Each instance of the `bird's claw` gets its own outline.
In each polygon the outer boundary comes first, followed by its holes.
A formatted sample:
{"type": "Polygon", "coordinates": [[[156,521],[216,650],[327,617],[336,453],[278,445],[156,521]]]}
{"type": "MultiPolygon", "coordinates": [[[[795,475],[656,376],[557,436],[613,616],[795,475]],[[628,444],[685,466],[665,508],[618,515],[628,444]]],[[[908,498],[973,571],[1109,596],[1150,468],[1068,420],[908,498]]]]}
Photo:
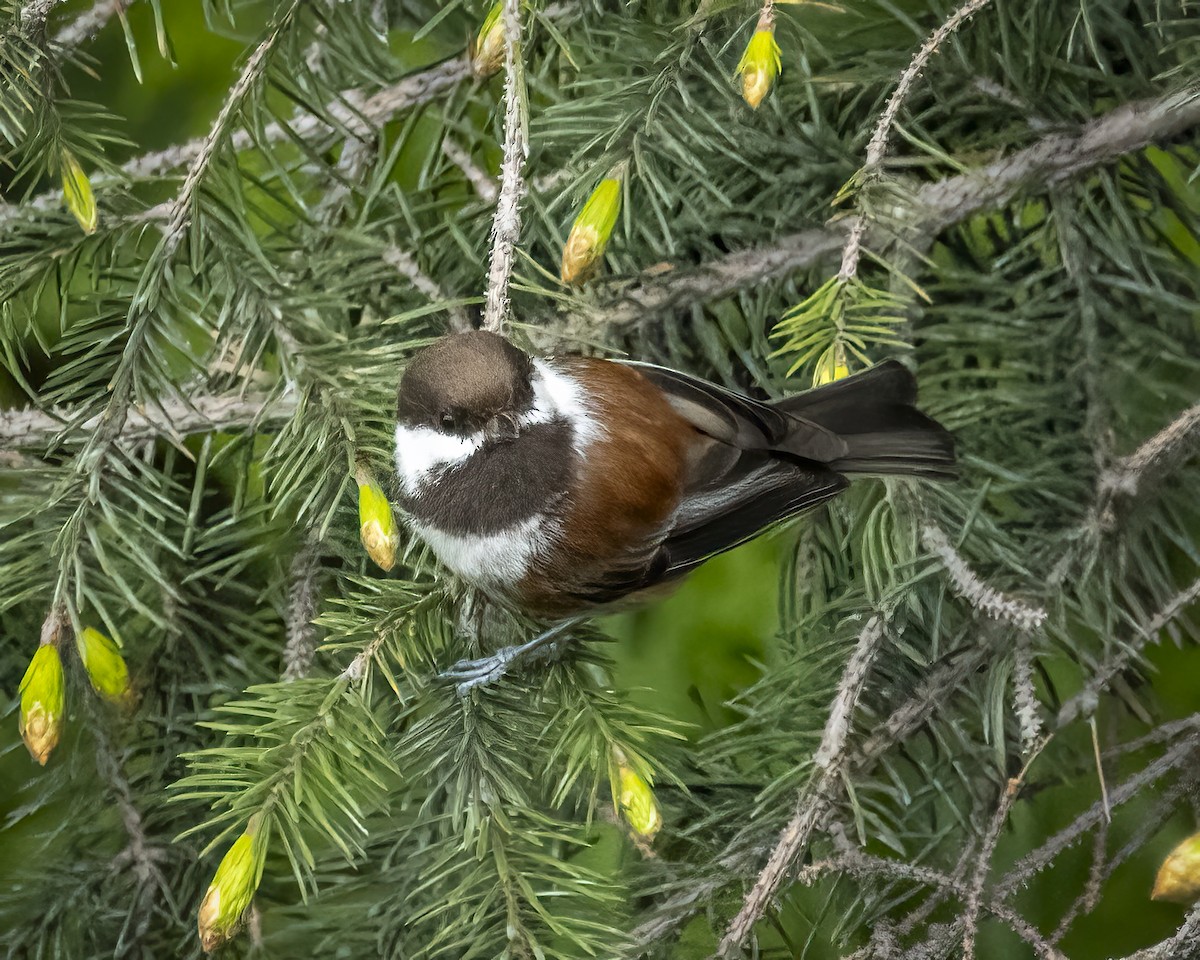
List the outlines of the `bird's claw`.
{"type": "Polygon", "coordinates": [[[460,660],[441,673],[441,679],[456,682],[456,693],[463,698],[471,690],[477,687],[490,685],[505,675],[517,649],[509,646],[489,656],[474,660],[460,660]]]}

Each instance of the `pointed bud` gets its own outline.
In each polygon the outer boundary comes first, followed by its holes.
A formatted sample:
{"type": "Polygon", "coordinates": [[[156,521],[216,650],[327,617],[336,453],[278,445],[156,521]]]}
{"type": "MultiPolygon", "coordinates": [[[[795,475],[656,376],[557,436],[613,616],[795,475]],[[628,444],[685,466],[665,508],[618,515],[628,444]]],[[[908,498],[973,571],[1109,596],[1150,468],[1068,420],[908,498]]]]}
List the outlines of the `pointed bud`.
{"type": "Polygon", "coordinates": [[[604,252],[617,220],[621,203],[621,180],[619,176],[608,176],[596,187],[575,220],[563,251],[560,273],[561,278],[565,283],[582,284],[593,275],[604,252]]]}
{"type": "Polygon", "coordinates": [[[621,750],[614,748],[614,758],[617,764],[617,795],[620,812],[638,837],[647,841],[652,840],[662,826],[661,812],[650,783],[631,766],[621,750]]]}
{"type": "Polygon", "coordinates": [[[756,30],[747,46],[736,70],[742,79],[742,96],[751,108],[757,109],[772,87],[781,70],[781,52],[774,36],[773,14],[764,11],[756,30]]]}
{"type": "Polygon", "coordinates": [[[20,684],[19,730],[32,757],[44,766],[61,737],[65,716],[64,678],[63,667],[57,646],[53,643],[43,643],[35,653],[20,684]]]}
{"type": "Polygon", "coordinates": [[[503,67],[505,60],[504,29],[502,16],[503,8],[503,0],[497,0],[491,8],[469,50],[469,58],[473,74],[479,79],[485,79],[493,75],[503,67]]]}
{"type": "Polygon", "coordinates": [[[96,231],[98,224],[98,211],[89,178],[71,152],[64,148],[61,152],[60,163],[64,200],[69,210],[74,216],[85,233],[89,235],[96,231]]]}
{"type": "Polygon", "coordinates": [[[849,370],[845,352],[839,346],[835,353],[819,363],[814,373],[813,386],[817,387],[832,383],[849,376],[849,370]]]}
{"type": "Polygon", "coordinates": [[[359,488],[360,537],[365,548],[372,560],[385,571],[391,570],[395,564],[399,540],[399,533],[390,502],[367,468],[361,467],[355,472],[359,488]]]}
{"type": "Polygon", "coordinates": [[[253,821],[228,850],[220,863],[199,909],[197,922],[199,938],[204,952],[210,952],[232,937],[238,930],[260,882],[266,850],[266,843],[257,839],[253,821]]]}
{"type": "Polygon", "coordinates": [[[132,697],[127,667],[114,641],[96,629],[87,626],[77,638],[77,649],[92,686],[103,698],[114,703],[128,704],[132,697]]]}
{"type": "Polygon", "coordinates": [[[1189,905],[1200,901],[1200,832],[1182,842],[1170,853],[1159,869],[1151,896],[1155,900],[1169,901],[1189,905]]]}

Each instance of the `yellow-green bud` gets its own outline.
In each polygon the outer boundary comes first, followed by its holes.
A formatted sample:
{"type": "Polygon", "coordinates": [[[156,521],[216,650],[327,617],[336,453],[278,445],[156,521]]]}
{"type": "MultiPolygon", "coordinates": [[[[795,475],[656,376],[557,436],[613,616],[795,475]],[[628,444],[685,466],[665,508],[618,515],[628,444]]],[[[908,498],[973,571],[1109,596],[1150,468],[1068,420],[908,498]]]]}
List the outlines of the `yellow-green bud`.
{"type": "Polygon", "coordinates": [[[1200,900],[1200,832],[1186,839],[1170,853],[1159,869],[1151,896],[1155,900],[1162,900],[1191,905],[1200,900]]]}
{"type": "Polygon", "coordinates": [[[813,386],[820,386],[840,380],[850,375],[848,365],[844,352],[839,349],[835,353],[819,363],[814,373],[813,386]]]}
{"type": "Polygon", "coordinates": [[[93,627],[87,627],[77,636],[77,649],[92,686],[103,698],[115,703],[127,703],[132,696],[127,666],[114,641],[93,627]]]}
{"type": "Polygon", "coordinates": [[[204,952],[210,952],[235,935],[260,883],[266,850],[265,843],[260,841],[251,826],[231,846],[220,863],[198,911],[198,933],[204,952]]]}
{"type": "Polygon", "coordinates": [[[739,63],[737,71],[742,80],[742,96],[751,108],[757,109],[781,72],[781,52],[774,36],[774,24],[760,21],[759,26],[749,42],[739,63]]]}
{"type": "Polygon", "coordinates": [[[20,684],[20,701],[19,728],[27,748],[34,759],[44,766],[61,737],[65,717],[64,676],[62,661],[57,648],[52,642],[38,647],[20,684]]]}
{"type": "Polygon", "coordinates": [[[598,184],[575,220],[563,251],[560,274],[565,283],[582,284],[593,274],[604,252],[617,220],[621,203],[621,179],[610,175],[598,184]]]}
{"type": "Polygon", "coordinates": [[[493,75],[501,69],[505,60],[504,29],[502,16],[503,8],[503,0],[497,0],[491,8],[470,48],[469,55],[472,71],[477,78],[484,79],[493,75]]]}
{"type": "Polygon", "coordinates": [[[63,147],[60,157],[61,176],[65,203],[80,225],[86,235],[94,233],[98,225],[98,211],[89,178],[71,152],[63,147]]]}
{"type": "Polygon", "coordinates": [[[375,480],[365,468],[360,468],[357,473],[359,492],[360,537],[365,548],[372,560],[385,571],[391,570],[395,564],[399,540],[399,533],[390,502],[375,480]]]}
{"type": "Polygon", "coordinates": [[[614,750],[614,758],[617,763],[618,788],[616,791],[620,810],[626,821],[636,834],[641,838],[648,841],[653,839],[662,826],[661,812],[651,785],[628,762],[620,750],[614,750]]]}

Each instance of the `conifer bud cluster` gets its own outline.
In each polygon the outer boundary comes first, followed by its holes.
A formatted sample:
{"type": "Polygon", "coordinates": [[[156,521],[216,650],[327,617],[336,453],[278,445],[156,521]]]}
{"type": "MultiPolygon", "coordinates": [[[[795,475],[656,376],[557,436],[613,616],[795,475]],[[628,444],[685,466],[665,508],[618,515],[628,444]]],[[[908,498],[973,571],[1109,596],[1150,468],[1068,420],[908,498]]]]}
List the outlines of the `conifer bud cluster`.
{"type": "MultiPolygon", "coordinates": [[[[50,614],[43,626],[41,642],[20,683],[19,731],[32,757],[43,767],[61,739],[65,726],[65,671],[59,646],[64,626],[63,614],[56,610],[50,614]]],[[[76,636],[76,648],[91,685],[100,696],[112,703],[128,706],[134,699],[127,666],[114,641],[89,625],[76,636]]]]}
{"type": "Polygon", "coordinates": [[[1200,833],[1196,833],[1183,841],[1169,854],[1159,869],[1151,896],[1154,900],[1175,902],[1189,905],[1200,902],[1200,833]]]}
{"type": "Polygon", "coordinates": [[[647,843],[652,840],[661,828],[663,823],[661,811],[650,782],[636,771],[620,748],[614,747],[612,752],[616,768],[616,781],[613,785],[619,811],[638,839],[647,843]]]}
{"type": "Polygon", "coordinates": [[[88,176],[70,150],[64,147],[60,154],[60,171],[63,188],[63,196],[68,209],[76,219],[85,234],[91,235],[98,228],[99,216],[92,187],[88,176]]]}
{"type": "Polygon", "coordinates": [[[471,68],[475,77],[482,80],[492,76],[503,67],[505,56],[503,13],[503,0],[497,0],[490,9],[468,51],[471,68]]]}

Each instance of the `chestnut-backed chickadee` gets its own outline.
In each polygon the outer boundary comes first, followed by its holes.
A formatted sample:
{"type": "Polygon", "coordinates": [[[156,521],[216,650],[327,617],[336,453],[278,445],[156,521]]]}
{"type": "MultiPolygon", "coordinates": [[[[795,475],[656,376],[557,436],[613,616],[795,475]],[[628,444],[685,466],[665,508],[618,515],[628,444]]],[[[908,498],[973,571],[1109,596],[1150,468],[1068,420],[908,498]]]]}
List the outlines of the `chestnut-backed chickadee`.
{"type": "Polygon", "coordinates": [[[398,388],[396,441],[399,502],[416,532],[450,570],[491,597],[536,617],[558,620],[634,598],[679,580],[707,559],[755,537],[767,528],[834,497],[848,485],[846,473],[953,476],[954,446],[949,433],[914,407],[916,384],[904,366],[889,360],[852,377],[771,403],[758,402],[690,375],[649,364],[569,356],[534,359],[499,335],[480,331],[446,336],[412,357],[398,388]]]}

